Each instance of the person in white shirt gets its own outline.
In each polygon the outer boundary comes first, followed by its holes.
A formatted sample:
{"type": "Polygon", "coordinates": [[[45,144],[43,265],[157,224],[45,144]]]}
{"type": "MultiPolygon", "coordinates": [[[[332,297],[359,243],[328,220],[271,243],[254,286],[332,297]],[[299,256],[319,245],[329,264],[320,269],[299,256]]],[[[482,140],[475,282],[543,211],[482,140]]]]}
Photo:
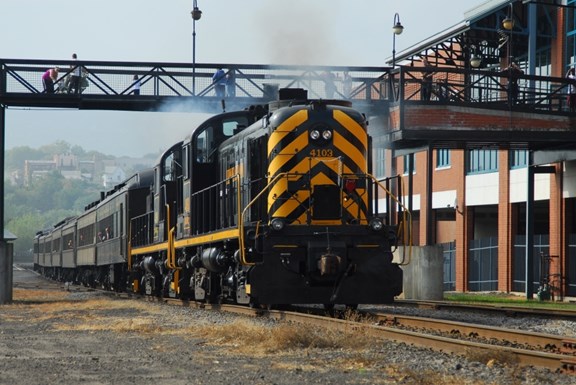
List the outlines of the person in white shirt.
{"type": "MultiPolygon", "coordinates": [[[[72,73],[71,71],[70,77],[70,81],[68,91],[68,93],[71,93],[73,88],[74,90],[74,94],[79,94],[80,92],[81,67],[82,66],[76,65],[71,65],[72,73]]],[[[77,60],[77,55],[75,52],[72,56],[72,60],[77,60]]]]}

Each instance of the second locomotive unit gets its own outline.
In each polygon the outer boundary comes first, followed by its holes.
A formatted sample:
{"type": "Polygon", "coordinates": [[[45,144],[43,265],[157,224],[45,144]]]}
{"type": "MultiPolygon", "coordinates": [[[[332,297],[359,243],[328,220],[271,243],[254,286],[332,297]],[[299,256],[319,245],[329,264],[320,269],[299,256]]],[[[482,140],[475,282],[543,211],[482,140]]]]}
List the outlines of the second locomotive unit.
{"type": "Polygon", "coordinates": [[[119,206],[125,219],[124,252],[109,266],[97,266],[88,274],[100,282],[114,282],[113,287],[152,295],[186,298],[210,302],[226,301],[255,305],[303,304],[347,305],[389,303],[402,292],[402,270],[393,260],[392,252],[398,243],[403,223],[388,223],[378,212],[377,202],[382,198],[395,200],[384,187],[371,176],[370,147],[366,118],[346,101],[324,100],[309,100],[304,90],[280,90],[280,98],[267,106],[216,115],[197,127],[186,139],[174,145],[162,155],[154,169],[148,196],[131,193],[138,198],[119,206]]]}

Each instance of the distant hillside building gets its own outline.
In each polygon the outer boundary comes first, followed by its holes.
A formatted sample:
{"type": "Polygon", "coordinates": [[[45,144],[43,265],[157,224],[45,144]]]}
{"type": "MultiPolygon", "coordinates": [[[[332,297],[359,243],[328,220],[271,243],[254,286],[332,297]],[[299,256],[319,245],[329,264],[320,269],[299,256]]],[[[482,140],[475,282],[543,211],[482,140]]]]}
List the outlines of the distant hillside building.
{"type": "Polygon", "coordinates": [[[126,179],[126,174],[123,169],[117,166],[106,166],[103,175],[102,174],[103,186],[106,188],[110,188],[122,182],[126,179]]]}
{"type": "Polygon", "coordinates": [[[94,161],[79,161],[77,156],[72,154],[58,154],[53,156],[53,160],[25,160],[24,171],[24,184],[28,184],[35,179],[44,176],[53,171],[59,171],[64,178],[69,179],[81,180],[79,179],[91,180],[94,170],[94,161]]]}
{"type": "Polygon", "coordinates": [[[47,174],[56,169],[57,164],[54,160],[50,161],[46,160],[25,160],[24,171],[24,183],[26,184],[30,183],[33,179],[41,177],[47,174]]]}

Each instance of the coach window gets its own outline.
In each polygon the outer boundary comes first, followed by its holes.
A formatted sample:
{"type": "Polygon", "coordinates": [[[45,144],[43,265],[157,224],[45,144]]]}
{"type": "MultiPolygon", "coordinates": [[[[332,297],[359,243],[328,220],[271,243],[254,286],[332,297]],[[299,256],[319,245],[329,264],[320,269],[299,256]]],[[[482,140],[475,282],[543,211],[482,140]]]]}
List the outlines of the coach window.
{"type": "Polygon", "coordinates": [[[68,234],[63,237],[64,245],[63,249],[72,249],[74,246],[73,238],[73,234],[68,234]]]}
{"type": "Polygon", "coordinates": [[[92,244],[95,242],[94,237],[95,236],[94,231],[94,225],[89,225],[87,226],[82,228],[78,231],[79,233],[79,241],[78,239],[79,246],[83,246],[92,244]]]}

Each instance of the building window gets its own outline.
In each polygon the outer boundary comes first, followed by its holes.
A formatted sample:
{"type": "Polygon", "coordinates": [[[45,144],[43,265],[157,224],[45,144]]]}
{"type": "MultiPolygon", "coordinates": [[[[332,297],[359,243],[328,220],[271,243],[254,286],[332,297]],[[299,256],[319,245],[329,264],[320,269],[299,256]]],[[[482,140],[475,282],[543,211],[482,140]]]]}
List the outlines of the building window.
{"type": "Polygon", "coordinates": [[[436,167],[439,168],[443,168],[448,167],[451,165],[450,160],[450,150],[448,149],[438,149],[436,152],[436,167]]]}
{"type": "Polygon", "coordinates": [[[375,176],[377,179],[381,179],[386,177],[385,166],[385,157],[386,153],[384,148],[376,148],[374,151],[374,157],[373,172],[375,176]]]}
{"type": "Polygon", "coordinates": [[[416,161],[415,154],[410,154],[412,155],[407,155],[403,156],[403,165],[404,175],[407,175],[409,172],[410,168],[409,166],[410,158],[412,158],[411,171],[411,173],[415,173],[415,168],[416,170],[415,163],[415,159],[416,161]]]}
{"type": "Polygon", "coordinates": [[[527,162],[528,154],[527,150],[510,150],[509,155],[510,169],[522,168],[527,166],[527,162]]]}
{"type": "Polygon", "coordinates": [[[498,150],[469,150],[467,158],[467,170],[466,170],[468,174],[483,173],[493,172],[498,171],[498,150]]]}

